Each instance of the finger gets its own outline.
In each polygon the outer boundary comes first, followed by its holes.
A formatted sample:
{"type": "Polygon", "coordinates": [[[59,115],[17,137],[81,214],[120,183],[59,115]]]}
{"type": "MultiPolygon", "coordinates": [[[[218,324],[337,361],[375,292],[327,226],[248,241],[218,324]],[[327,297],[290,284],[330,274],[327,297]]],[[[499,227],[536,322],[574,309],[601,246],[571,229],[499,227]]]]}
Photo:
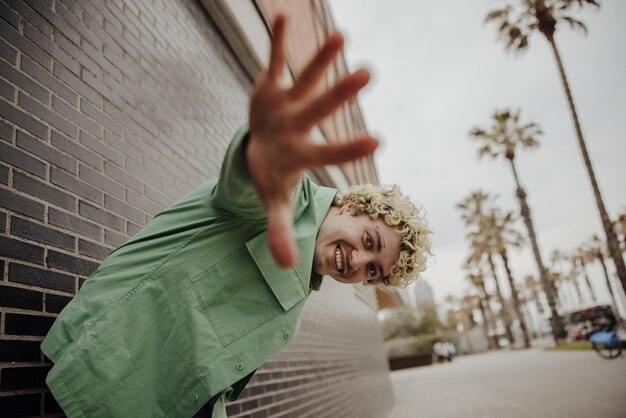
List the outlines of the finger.
{"type": "Polygon", "coordinates": [[[304,168],[333,164],[339,164],[359,159],[367,156],[371,154],[375,151],[379,144],[377,139],[367,136],[362,138],[344,143],[336,144],[314,145],[306,144],[307,149],[302,158],[303,169],[304,168]]]}
{"type": "Polygon", "coordinates": [[[341,34],[335,33],[328,38],[323,46],[317,53],[311,61],[305,68],[298,79],[296,81],[294,86],[290,92],[292,98],[299,99],[313,89],[317,84],[329,65],[333,60],[341,49],[343,45],[343,38],[341,34]]]}
{"type": "Polygon", "coordinates": [[[271,52],[268,73],[269,77],[274,80],[278,80],[282,74],[285,65],[286,57],[285,59],[284,45],[286,18],[282,15],[278,15],[274,22],[272,33],[271,52]]]}
{"type": "Polygon", "coordinates": [[[286,268],[294,267],[297,262],[297,253],[293,229],[293,213],[290,202],[270,204],[268,207],[268,243],[273,256],[276,261],[281,267],[286,268]]]}
{"type": "Polygon", "coordinates": [[[296,127],[303,131],[307,131],[320,122],[326,117],[333,113],[345,103],[351,99],[369,82],[370,77],[368,70],[362,69],[343,79],[330,89],[309,103],[294,116],[296,127]]]}

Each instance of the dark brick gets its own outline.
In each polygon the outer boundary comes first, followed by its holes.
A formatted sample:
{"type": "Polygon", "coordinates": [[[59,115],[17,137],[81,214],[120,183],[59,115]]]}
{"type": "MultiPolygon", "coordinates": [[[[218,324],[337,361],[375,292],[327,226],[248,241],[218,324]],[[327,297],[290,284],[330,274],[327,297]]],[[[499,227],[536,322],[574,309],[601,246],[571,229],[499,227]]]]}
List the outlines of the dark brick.
{"type": "Polygon", "coordinates": [[[48,414],[57,413],[63,412],[61,408],[50,392],[46,392],[44,395],[44,412],[48,414]]]}
{"type": "Polygon", "coordinates": [[[100,65],[97,63],[80,49],[80,37],[77,43],[72,42],[68,38],[55,28],[54,33],[55,41],[58,46],[70,56],[78,61],[83,68],[88,70],[99,78],[103,78],[103,71],[100,65]]]}
{"type": "Polygon", "coordinates": [[[0,236],[0,252],[4,257],[13,258],[39,264],[43,264],[44,253],[44,249],[41,247],[4,236],[0,236]]]}
{"type": "Polygon", "coordinates": [[[124,188],[103,175],[87,166],[83,165],[79,165],[79,178],[94,186],[99,188],[119,198],[124,198],[124,188]]]}
{"type": "Polygon", "coordinates": [[[60,313],[63,309],[72,299],[71,297],[64,296],[52,294],[45,294],[45,311],[51,313],[60,313]]]}
{"type": "Polygon", "coordinates": [[[100,260],[104,260],[108,256],[112,249],[92,242],[80,239],[78,241],[78,253],[82,255],[88,256],[100,260]]]}
{"type": "Polygon", "coordinates": [[[58,210],[54,208],[49,208],[48,220],[50,224],[67,229],[77,234],[79,234],[98,240],[102,239],[102,227],[87,221],[79,217],[58,210]]]}
{"type": "Polygon", "coordinates": [[[94,89],[83,81],[73,73],[58,63],[54,63],[53,75],[58,78],[72,88],[83,97],[86,98],[95,104],[101,103],[102,101],[100,94],[94,89]]]}
{"type": "MultiPolygon", "coordinates": [[[[101,51],[103,43],[94,33],[80,21],[80,16],[82,9],[78,3],[74,3],[70,1],[65,4],[61,2],[56,2],[56,11],[67,24],[62,26],[68,26],[79,32],[81,36],[95,47],[101,51]],[[75,7],[75,11],[69,10],[75,7]]],[[[84,42],[79,45],[84,46],[84,42]]]]}
{"type": "Polygon", "coordinates": [[[21,169],[45,179],[47,172],[47,165],[43,162],[28,155],[13,147],[0,142],[0,159],[10,165],[21,169]]]}
{"type": "Polygon", "coordinates": [[[0,212],[0,232],[3,232],[3,234],[6,230],[6,226],[7,214],[4,212],[0,212]]]}
{"type": "Polygon", "coordinates": [[[111,161],[119,166],[123,166],[124,156],[114,149],[109,146],[101,140],[91,135],[84,131],[81,131],[79,140],[81,144],[92,150],[97,154],[103,157],[105,161],[111,161]]]}
{"type": "Polygon", "coordinates": [[[145,196],[150,200],[157,203],[162,207],[167,207],[173,203],[171,199],[167,197],[159,191],[156,190],[146,185],[145,190],[145,196]]]}
{"type": "Polygon", "coordinates": [[[95,221],[99,223],[110,227],[118,231],[123,232],[125,231],[125,220],[109,212],[83,201],[79,201],[79,214],[87,218],[95,221]]]}
{"type": "Polygon", "coordinates": [[[17,59],[17,50],[7,43],[0,39],[0,56],[8,61],[13,64],[15,64],[17,59]]]}
{"type": "Polygon", "coordinates": [[[0,33],[2,34],[2,38],[7,41],[23,53],[27,55],[47,69],[52,67],[52,58],[36,44],[25,38],[12,27],[0,19],[0,33]]]}
{"type": "Polygon", "coordinates": [[[133,121],[130,117],[123,112],[112,102],[108,100],[104,100],[104,112],[109,115],[115,120],[122,124],[125,128],[130,130],[136,135],[141,135],[141,129],[137,123],[133,121]]]}
{"type": "Polygon", "coordinates": [[[98,267],[100,263],[98,263],[74,256],[52,250],[48,250],[48,254],[46,260],[47,265],[50,267],[56,268],[61,270],[87,276],[91,275],[98,267]]]}
{"type": "Polygon", "coordinates": [[[120,246],[126,242],[129,238],[128,236],[121,234],[115,232],[109,229],[105,229],[105,243],[112,246],[116,247],[120,246]]]}
{"type": "Polygon", "coordinates": [[[16,90],[14,86],[8,83],[2,79],[0,77],[0,96],[6,98],[9,102],[14,103],[15,101],[15,94],[16,90]]]}
{"type": "Polygon", "coordinates": [[[16,308],[39,311],[43,311],[43,293],[36,291],[14,287],[0,285],[0,306],[5,307],[16,308]]]}
{"type": "Polygon", "coordinates": [[[81,111],[102,125],[106,129],[107,129],[115,134],[120,137],[123,135],[123,130],[121,126],[107,115],[99,109],[92,105],[88,101],[82,100],[80,105],[81,111]]]}
{"type": "Polygon", "coordinates": [[[47,334],[55,319],[54,317],[35,316],[33,315],[19,314],[7,312],[5,315],[5,335],[20,335],[43,336],[47,334]]]}
{"type": "Polygon", "coordinates": [[[14,131],[13,127],[8,124],[2,120],[0,120],[0,139],[4,140],[10,143],[12,142],[13,134],[14,131]]]}
{"type": "Polygon", "coordinates": [[[45,121],[60,131],[73,138],[77,138],[77,128],[73,123],[62,117],[57,113],[43,105],[39,102],[20,92],[18,96],[18,104],[21,108],[26,110],[45,121]]]}
{"type": "MultiPolygon", "coordinates": [[[[45,14],[35,12],[33,9],[33,4],[39,4],[45,8],[43,2],[39,1],[40,2],[35,1],[30,4],[23,2],[14,0],[12,3],[12,7],[28,22],[46,37],[51,38],[52,34],[52,25],[44,18],[45,14]]],[[[48,13],[52,13],[51,12],[48,8],[48,13]]]]}
{"type": "Polygon", "coordinates": [[[133,236],[140,231],[142,227],[138,225],[134,224],[130,222],[127,222],[127,235],[131,236],[132,237],[133,236]]]}
{"type": "Polygon", "coordinates": [[[82,197],[96,203],[101,203],[102,201],[103,193],[90,185],[63,171],[52,167],[51,170],[51,182],[77,194],[82,197]]]}
{"type": "Polygon", "coordinates": [[[0,60],[0,74],[9,81],[41,102],[48,103],[50,99],[50,94],[49,90],[25,75],[6,62],[0,60]]]}
{"type": "Polygon", "coordinates": [[[138,149],[131,146],[123,140],[118,136],[106,130],[105,129],[104,136],[104,142],[113,148],[121,152],[127,159],[129,158],[133,160],[138,163],[141,163],[143,155],[138,149]]]}
{"type": "Polygon", "coordinates": [[[10,418],[17,418],[39,416],[40,414],[40,410],[41,394],[36,393],[34,394],[28,394],[5,396],[0,397],[0,410],[10,412],[10,418]]]}
{"type": "Polygon", "coordinates": [[[45,208],[44,205],[29,198],[10,191],[0,187],[0,206],[15,212],[34,218],[44,221],[45,208]]]}
{"type": "Polygon", "coordinates": [[[79,96],[56,78],[52,76],[48,70],[41,67],[28,57],[22,55],[20,67],[23,71],[44,85],[56,94],[70,103],[77,105],[79,96]]]}
{"type": "Polygon", "coordinates": [[[22,284],[35,286],[43,288],[68,292],[72,293],[76,291],[76,280],[74,276],[39,268],[13,262],[9,262],[9,281],[22,284]]]}
{"type": "Polygon", "coordinates": [[[17,217],[13,216],[11,222],[11,234],[43,243],[69,250],[73,250],[75,247],[76,238],[73,236],[45,226],[17,217]]]}
{"type": "Polygon", "coordinates": [[[45,380],[46,376],[51,368],[51,366],[31,366],[27,367],[20,367],[2,368],[2,377],[0,383],[0,390],[5,391],[10,391],[24,389],[38,389],[46,387],[45,380]]]}
{"type": "Polygon", "coordinates": [[[235,415],[241,412],[241,406],[238,402],[237,404],[227,404],[226,407],[226,412],[227,416],[235,415]]]}
{"type": "Polygon", "coordinates": [[[101,127],[76,109],[57,97],[53,95],[52,100],[52,108],[82,129],[98,137],[101,137],[101,127]]]}
{"type": "Polygon", "coordinates": [[[81,145],[77,142],[69,139],[55,131],[52,131],[51,144],[56,147],[77,158],[81,162],[89,165],[101,171],[103,163],[103,159],[99,156],[81,145]]]}
{"type": "Polygon", "coordinates": [[[26,22],[25,22],[23,26],[24,35],[29,39],[38,45],[49,54],[57,61],[61,63],[69,70],[78,75],[80,71],[80,65],[77,61],[58,46],[48,37],[43,35],[36,29],[26,22]]]}
{"type": "Polygon", "coordinates": [[[140,195],[136,193],[131,190],[127,190],[127,201],[131,204],[140,208],[147,212],[149,214],[154,216],[161,211],[161,206],[157,205],[151,201],[140,195]]]}
{"type": "Polygon", "coordinates": [[[48,145],[44,142],[35,138],[24,132],[18,130],[16,141],[16,145],[43,159],[52,165],[62,168],[71,173],[77,174],[77,164],[76,160],[60,152],[55,148],[48,145]]]}
{"type": "MultiPolygon", "coordinates": [[[[157,189],[160,187],[160,181],[158,176],[148,170],[143,166],[134,162],[135,161],[126,160],[126,168],[129,173],[136,177],[142,179],[146,183],[157,189]]],[[[145,146],[143,148],[145,149],[150,148],[145,146]]]]}
{"type": "Polygon", "coordinates": [[[0,99],[0,113],[3,118],[24,129],[36,136],[43,139],[47,139],[49,128],[42,123],[16,107],[0,99]]]}
{"type": "Polygon", "coordinates": [[[40,350],[40,342],[36,341],[10,340],[0,340],[0,362],[39,362],[41,357],[40,350]]]}
{"type": "Polygon", "coordinates": [[[13,179],[13,187],[18,190],[39,198],[60,207],[73,211],[76,207],[76,198],[60,191],[59,189],[54,188],[32,178],[15,171],[13,179]]]}
{"type": "Polygon", "coordinates": [[[14,11],[10,9],[4,4],[0,2],[0,17],[10,24],[15,28],[19,30],[19,26],[20,18],[19,14],[14,11]]]}
{"type": "Polygon", "coordinates": [[[125,218],[135,221],[136,223],[143,224],[145,218],[144,213],[131,206],[120,200],[105,193],[104,200],[104,205],[105,207],[118,215],[122,216],[125,218]]]}
{"type": "Polygon", "coordinates": [[[144,183],[129,174],[119,166],[105,161],[104,164],[104,173],[107,175],[139,193],[143,193],[144,189],[144,183]]]}

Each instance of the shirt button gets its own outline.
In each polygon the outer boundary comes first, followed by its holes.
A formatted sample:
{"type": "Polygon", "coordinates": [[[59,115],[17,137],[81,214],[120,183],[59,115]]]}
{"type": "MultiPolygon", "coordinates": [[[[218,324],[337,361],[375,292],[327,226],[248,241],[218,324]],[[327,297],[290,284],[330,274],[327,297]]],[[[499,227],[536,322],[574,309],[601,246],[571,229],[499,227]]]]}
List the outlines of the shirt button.
{"type": "Polygon", "coordinates": [[[240,363],[237,363],[236,368],[238,370],[242,370],[244,368],[244,364],[242,362],[238,362],[240,363]]]}
{"type": "Polygon", "coordinates": [[[289,331],[285,331],[283,335],[284,337],[284,339],[289,339],[291,337],[291,333],[289,331]]]}
{"type": "Polygon", "coordinates": [[[197,402],[199,399],[199,398],[198,394],[194,393],[192,397],[193,400],[197,402]]]}

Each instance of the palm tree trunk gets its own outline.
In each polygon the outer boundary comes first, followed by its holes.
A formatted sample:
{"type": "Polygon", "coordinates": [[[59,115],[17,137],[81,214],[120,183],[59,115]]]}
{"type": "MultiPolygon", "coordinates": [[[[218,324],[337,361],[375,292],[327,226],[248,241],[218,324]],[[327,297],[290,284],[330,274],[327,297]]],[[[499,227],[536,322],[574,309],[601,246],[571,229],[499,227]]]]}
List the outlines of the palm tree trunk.
{"type": "Polygon", "coordinates": [[[508,261],[508,257],[507,253],[506,248],[503,247],[500,253],[505,269],[510,287],[514,306],[515,312],[520,322],[520,326],[522,330],[524,339],[524,347],[529,349],[530,345],[530,338],[528,334],[527,324],[523,315],[520,308],[520,301],[517,289],[515,285],[511,270],[508,261]]]}
{"type": "Polygon", "coordinates": [[[606,266],[603,255],[599,255],[598,260],[600,261],[605,278],[607,287],[609,291],[613,304],[616,315],[619,317],[619,314],[618,307],[614,293],[611,284],[609,275],[606,266]]]}
{"type": "Polygon", "coordinates": [[[482,319],[482,326],[486,339],[488,343],[488,349],[490,350],[494,349],[491,339],[489,335],[489,329],[488,318],[486,312],[485,306],[484,305],[486,301],[486,297],[481,297],[479,303],[479,308],[481,313],[482,319]]]}
{"type": "Polygon", "coordinates": [[[491,252],[487,252],[487,257],[495,284],[496,284],[496,290],[501,307],[500,311],[505,328],[506,335],[510,342],[511,346],[515,345],[514,344],[514,339],[513,334],[511,328],[511,324],[507,308],[505,302],[504,298],[501,291],[499,281],[497,275],[495,266],[491,252]]]}
{"type": "Polygon", "coordinates": [[[583,272],[583,276],[588,287],[592,300],[595,304],[596,298],[592,287],[590,281],[586,268],[586,263],[581,259],[580,261],[583,272]]]}
{"type": "Polygon", "coordinates": [[[626,289],[626,265],[619,247],[619,244],[607,211],[603,201],[583,136],[574,102],[566,75],[560,56],[554,37],[546,35],[549,42],[557,64],[559,72],[576,132],[579,145],[592,187],[606,237],[607,244],[623,289],[626,289]]]}
{"type": "MultiPolygon", "coordinates": [[[[493,339],[489,335],[489,330],[491,327],[491,319],[494,316],[491,310],[490,303],[491,295],[487,291],[485,285],[484,280],[481,280],[480,285],[480,290],[484,296],[481,300],[481,312],[485,326],[485,333],[487,337],[489,349],[491,350],[495,350],[499,348],[497,344],[494,343],[493,339]]],[[[482,278],[482,271],[481,276],[482,278]]]]}
{"type": "Polygon", "coordinates": [[[551,313],[551,317],[552,333],[556,344],[558,345],[561,339],[565,338],[566,334],[561,319],[556,310],[555,293],[555,288],[548,279],[547,271],[543,263],[539,249],[535,232],[531,217],[530,210],[526,200],[526,194],[524,190],[521,186],[518,178],[513,158],[510,158],[509,161],[511,165],[516,185],[516,193],[520,203],[520,211],[529,235],[534,257],[539,271],[541,284],[546,295],[551,313]]]}
{"type": "Polygon", "coordinates": [[[583,300],[580,288],[577,280],[578,272],[576,264],[576,261],[572,261],[572,269],[570,274],[571,276],[571,280],[574,286],[578,300],[578,305],[582,305],[583,304],[583,300]]]}

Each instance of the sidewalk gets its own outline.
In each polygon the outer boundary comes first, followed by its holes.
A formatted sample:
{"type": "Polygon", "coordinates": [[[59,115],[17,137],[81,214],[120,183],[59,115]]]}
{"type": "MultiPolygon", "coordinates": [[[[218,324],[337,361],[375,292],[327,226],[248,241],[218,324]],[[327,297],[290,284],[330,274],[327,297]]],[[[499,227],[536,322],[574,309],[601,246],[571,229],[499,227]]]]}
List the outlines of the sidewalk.
{"type": "Polygon", "coordinates": [[[604,360],[591,351],[579,351],[557,352],[534,348],[527,350],[505,351],[458,357],[451,363],[436,364],[432,366],[391,372],[391,376],[396,402],[396,406],[388,418],[535,418],[549,417],[578,418],[621,418],[626,416],[626,358],[604,360]]]}

